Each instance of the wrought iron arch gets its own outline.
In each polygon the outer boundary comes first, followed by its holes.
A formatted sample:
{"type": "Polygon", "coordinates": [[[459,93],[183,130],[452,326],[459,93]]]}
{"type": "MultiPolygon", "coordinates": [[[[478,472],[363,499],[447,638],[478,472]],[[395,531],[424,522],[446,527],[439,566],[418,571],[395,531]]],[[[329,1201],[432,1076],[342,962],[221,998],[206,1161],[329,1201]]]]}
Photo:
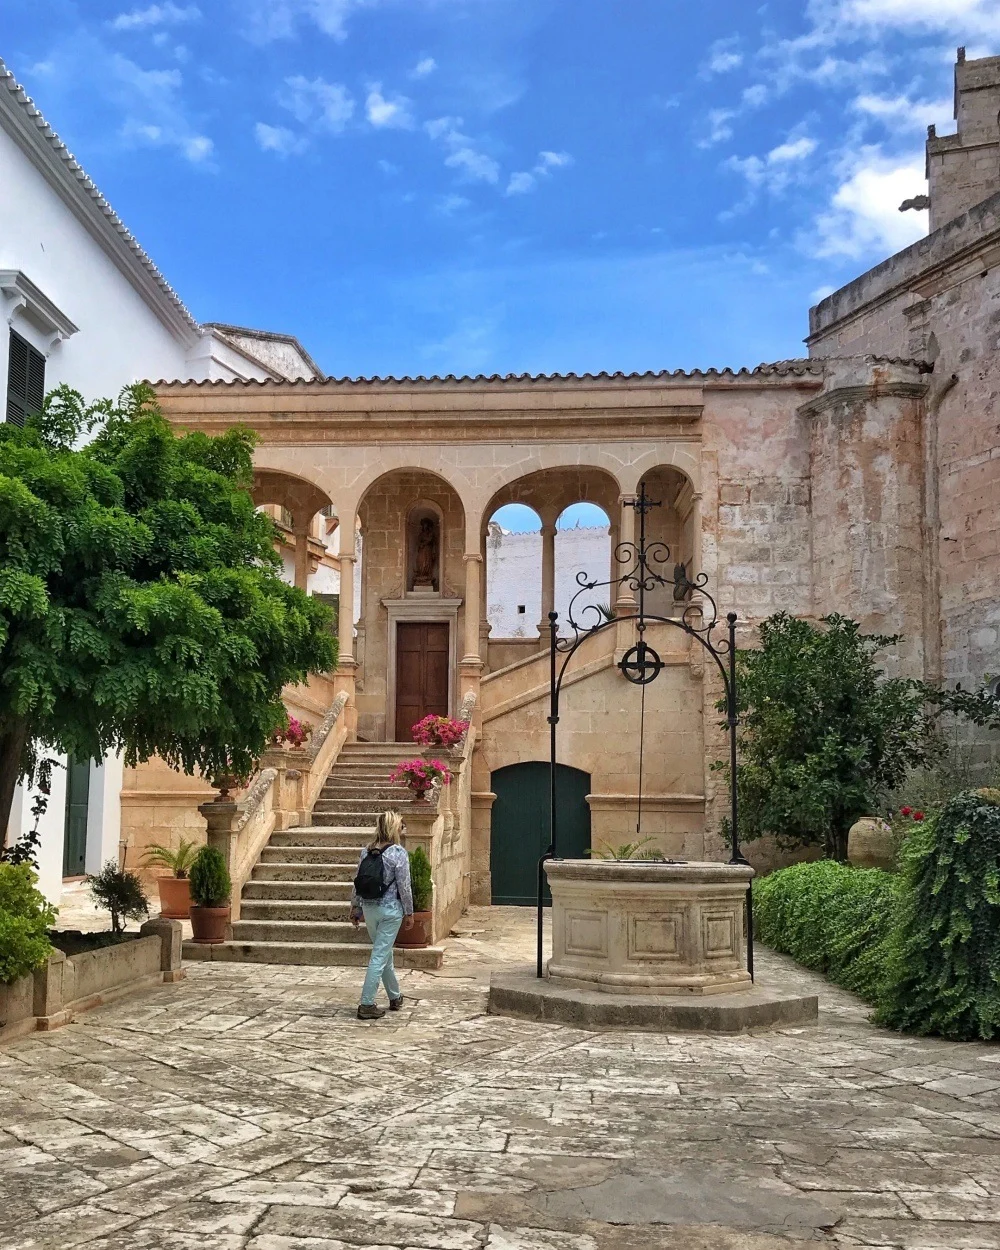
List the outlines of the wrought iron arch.
{"type": "MultiPolygon", "coordinates": [[[[736,612],[728,612],[723,634],[716,601],[707,589],[708,575],[700,571],[690,580],[683,563],[670,568],[671,552],[663,541],[646,542],[646,514],[663,503],[649,499],[642,481],[638,496],[625,504],[635,508],[639,521],[639,541],[618,543],[613,554],[623,573],[606,581],[590,580],[585,572],[576,574],[578,588],[570,599],[565,620],[570,632],[560,635],[558,612],[549,612],[550,648],[550,783],[549,788],[550,842],[537,867],[537,977],[543,976],[543,894],[545,861],[557,857],[556,765],[560,694],[570,660],[585,640],[624,621],[634,621],[638,639],[623,655],[617,666],[626,680],[641,687],[638,818],[641,827],[645,687],[657,679],[664,665],[658,653],[643,637],[650,622],[669,624],[694,638],[713,660],[721,676],[725,693],[730,762],[730,864],[748,864],[740,848],[738,829],[737,760],[737,729],[736,612]],[[578,601],[593,590],[627,586],[637,596],[637,612],[622,617],[596,603],[578,601]],[[684,603],[677,617],[646,612],[645,596],[660,587],[672,587],[675,603],[684,603]]],[[[753,923],[751,887],[747,891],[747,947],[748,969],[753,979],[753,923]]]]}

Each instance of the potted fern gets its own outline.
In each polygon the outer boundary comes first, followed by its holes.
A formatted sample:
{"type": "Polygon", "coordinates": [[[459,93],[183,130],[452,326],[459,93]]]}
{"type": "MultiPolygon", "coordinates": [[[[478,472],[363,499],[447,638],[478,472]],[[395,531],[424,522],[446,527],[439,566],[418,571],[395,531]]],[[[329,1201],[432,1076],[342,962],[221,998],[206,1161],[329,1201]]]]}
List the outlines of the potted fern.
{"type": "Polygon", "coordinates": [[[401,929],[394,944],[404,948],[427,947],[433,942],[433,912],[432,908],[433,888],[430,861],[422,846],[418,846],[409,852],[411,886],[414,910],[411,927],[405,932],[401,929]]]}
{"type": "Polygon", "coordinates": [[[197,844],[193,841],[182,838],[176,850],[159,844],[152,845],[147,849],[142,862],[144,866],[166,868],[168,874],[157,877],[161,917],[184,920],[189,918],[191,899],[189,872],[197,852],[197,844]]]}
{"type": "Polygon", "coordinates": [[[206,943],[220,943],[226,940],[230,919],[231,879],[223,856],[219,850],[211,846],[203,846],[194,858],[190,870],[190,883],[192,903],[190,913],[194,941],[206,943]]]}

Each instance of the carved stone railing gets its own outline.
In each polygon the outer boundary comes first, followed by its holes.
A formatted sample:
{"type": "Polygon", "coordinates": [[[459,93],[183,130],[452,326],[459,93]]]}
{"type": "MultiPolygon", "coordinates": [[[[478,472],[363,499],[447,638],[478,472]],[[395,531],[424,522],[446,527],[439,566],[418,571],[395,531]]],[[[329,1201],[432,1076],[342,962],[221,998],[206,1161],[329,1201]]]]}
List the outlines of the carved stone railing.
{"type": "Polygon", "coordinates": [[[472,722],[476,704],[476,695],[470,692],[463,702],[459,718],[470,723],[461,743],[451,748],[428,748],[423,755],[444,759],[453,775],[450,785],[437,787],[426,803],[409,805],[404,812],[406,828],[403,840],[408,850],[422,845],[431,863],[433,886],[433,941],[437,943],[446,937],[468,904],[471,856],[471,773],[476,734],[472,722]]]}
{"type": "Polygon", "coordinates": [[[300,748],[278,747],[264,753],[261,766],[238,801],[217,800],[200,804],[199,810],[208,825],[208,843],[222,851],[232,881],[231,920],[239,920],[241,892],[272,832],[289,828],[306,821],[348,732],[344,711],[348,695],[341,693],[336,696],[306,746],[300,748]]]}

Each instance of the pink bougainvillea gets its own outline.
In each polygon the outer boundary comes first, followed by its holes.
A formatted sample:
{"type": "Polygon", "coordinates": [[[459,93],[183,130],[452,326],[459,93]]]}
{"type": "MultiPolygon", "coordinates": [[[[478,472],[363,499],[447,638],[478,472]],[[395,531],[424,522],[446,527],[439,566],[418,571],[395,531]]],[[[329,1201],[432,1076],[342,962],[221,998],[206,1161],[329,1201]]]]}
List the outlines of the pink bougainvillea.
{"type": "Polygon", "coordinates": [[[436,746],[451,747],[461,742],[469,726],[469,722],[432,714],[427,716],[412,726],[411,730],[415,742],[424,746],[436,746]]]}
{"type": "Polygon", "coordinates": [[[277,729],[272,736],[272,742],[276,745],[286,745],[297,748],[302,746],[311,735],[311,727],[305,724],[295,717],[290,715],[286,729],[277,729]]]}
{"type": "Polygon", "coordinates": [[[442,760],[426,760],[419,758],[410,760],[401,762],[391,774],[390,781],[395,784],[404,784],[414,790],[422,792],[431,788],[436,781],[446,786],[451,780],[451,772],[442,760]]]}

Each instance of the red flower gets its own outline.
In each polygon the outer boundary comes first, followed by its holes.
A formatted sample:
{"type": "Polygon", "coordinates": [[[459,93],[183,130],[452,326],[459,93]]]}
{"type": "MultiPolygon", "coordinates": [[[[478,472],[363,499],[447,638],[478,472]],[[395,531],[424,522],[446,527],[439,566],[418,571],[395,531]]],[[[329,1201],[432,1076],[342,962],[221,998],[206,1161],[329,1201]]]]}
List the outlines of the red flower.
{"type": "Polygon", "coordinates": [[[909,806],[905,806],[900,809],[901,815],[906,816],[910,816],[912,810],[909,806]]]}
{"type": "Polygon", "coordinates": [[[916,821],[921,821],[924,819],[924,815],[923,811],[917,811],[913,813],[913,819],[916,821]]]}

